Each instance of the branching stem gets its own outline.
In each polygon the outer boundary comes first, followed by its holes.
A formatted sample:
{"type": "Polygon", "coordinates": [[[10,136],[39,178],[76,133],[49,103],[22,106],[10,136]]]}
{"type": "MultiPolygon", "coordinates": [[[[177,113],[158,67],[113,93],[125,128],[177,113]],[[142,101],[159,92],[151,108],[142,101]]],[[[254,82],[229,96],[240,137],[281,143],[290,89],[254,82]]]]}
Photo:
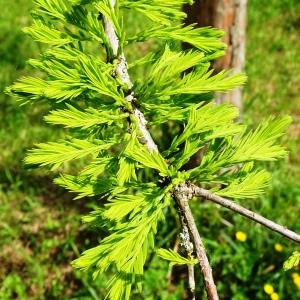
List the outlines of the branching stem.
{"type": "Polygon", "coordinates": [[[208,260],[206,253],[205,248],[198,230],[192,213],[188,203],[192,196],[192,194],[182,193],[180,189],[174,188],[174,194],[177,200],[181,213],[184,217],[183,223],[186,223],[191,236],[191,241],[192,239],[195,249],[195,250],[203,276],[208,299],[213,300],[219,300],[216,287],[214,281],[211,267],[208,260]]]}
{"type": "Polygon", "coordinates": [[[242,215],[266,227],[271,230],[280,234],[287,238],[292,240],[300,244],[300,235],[292,231],[287,228],[276,223],[262,216],[243,207],[232,201],[219,196],[212,193],[204,189],[192,184],[187,184],[178,187],[179,191],[188,195],[193,195],[199,197],[203,197],[203,198],[218,204],[242,215]]]}
{"type": "MultiPolygon", "coordinates": [[[[217,300],[218,298],[216,288],[213,279],[211,270],[205,251],[204,247],[199,234],[196,227],[192,214],[188,206],[188,202],[186,202],[187,206],[185,205],[182,206],[185,219],[187,223],[188,229],[192,235],[192,239],[196,249],[197,257],[198,257],[206,284],[208,296],[210,300],[217,300]]],[[[155,151],[158,152],[158,148],[152,138],[150,133],[147,128],[147,122],[142,112],[137,108],[133,107],[135,116],[137,121],[140,133],[141,134],[149,152],[155,151]]],[[[115,32],[113,24],[110,20],[105,18],[104,21],[105,31],[112,50],[115,57],[118,55],[119,47],[119,41],[115,32]]],[[[123,83],[127,84],[130,89],[131,89],[133,85],[130,79],[127,66],[126,59],[123,53],[121,53],[118,58],[119,62],[116,69],[117,74],[123,83]]],[[[131,103],[134,98],[134,94],[133,92],[125,99],[131,103]]],[[[113,8],[115,4],[115,0],[110,0],[111,5],[113,8]]]]}

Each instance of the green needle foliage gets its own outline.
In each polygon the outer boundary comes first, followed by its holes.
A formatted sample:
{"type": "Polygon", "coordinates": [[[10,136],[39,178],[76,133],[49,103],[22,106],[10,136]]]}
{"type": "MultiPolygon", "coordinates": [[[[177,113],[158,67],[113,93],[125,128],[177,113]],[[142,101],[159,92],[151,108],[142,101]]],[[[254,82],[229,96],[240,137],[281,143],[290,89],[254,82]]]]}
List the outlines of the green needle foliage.
{"type": "Polygon", "coordinates": [[[178,253],[171,249],[168,250],[164,249],[158,249],[157,254],[157,255],[165,260],[170,261],[171,265],[194,265],[198,263],[198,260],[196,259],[189,259],[182,256],[178,253]]]}
{"type": "Polygon", "coordinates": [[[298,266],[300,262],[300,252],[296,251],[294,252],[293,252],[292,256],[287,259],[289,260],[285,261],[285,262],[283,267],[285,271],[286,271],[298,266]]]}
{"type": "MultiPolygon", "coordinates": [[[[82,219],[91,226],[96,222],[106,228],[108,233],[99,245],[86,251],[73,262],[74,267],[93,272],[94,278],[111,269],[115,274],[109,283],[109,297],[114,300],[129,299],[133,285],[141,291],[145,264],[150,252],[156,252],[155,239],[160,222],[165,222],[171,207],[176,205],[171,192],[175,185],[190,181],[207,187],[217,194],[237,199],[253,198],[260,194],[268,184],[270,175],[256,166],[256,161],[269,161],[284,157],[287,151],[275,142],[284,132],[291,121],[289,117],[272,118],[262,123],[255,131],[235,122],[239,111],[229,104],[215,105],[212,101],[214,92],[226,92],[243,84],[247,78],[241,74],[231,75],[230,70],[217,73],[210,69],[210,62],[223,54],[225,46],[220,40],[224,33],[216,29],[177,25],[186,17],[180,8],[190,0],[117,1],[115,8],[111,7],[109,0],[34,0],[33,25],[23,30],[34,39],[49,46],[38,59],[28,61],[32,66],[40,71],[41,77],[23,77],[7,90],[23,101],[37,106],[39,101],[48,101],[52,109],[44,119],[48,124],[62,126],[66,129],[66,139],[39,144],[31,151],[25,160],[27,164],[47,167],[56,172],[55,183],[75,193],[77,198],[86,197],[96,197],[101,200],[98,208],[82,219]],[[103,21],[104,17],[111,21],[120,42],[120,56],[128,43],[138,43],[153,38],[161,40],[164,45],[163,49],[129,62],[130,66],[144,65],[147,71],[145,78],[134,78],[135,101],[128,102],[126,98],[131,92],[115,71],[120,58],[114,56],[106,35],[103,21]],[[155,140],[160,150],[148,152],[134,111],[137,107],[141,110],[150,124],[169,126],[172,120],[171,143],[163,138],[155,140]],[[145,16],[149,19],[148,27],[132,36],[127,35],[126,24],[127,9],[145,16]],[[199,165],[187,168],[189,160],[200,150],[204,155],[199,165]],[[180,47],[181,42],[188,43],[195,48],[184,52],[180,47]],[[91,43],[98,48],[96,54],[89,50],[91,43]],[[74,161],[71,168],[62,168],[66,164],[74,161]]],[[[196,264],[195,260],[185,258],[173,251],[160,249],[157,255],[173,264],[196,264]]],[[[150,127],[150,132],[157,133],[150,127]]]]}

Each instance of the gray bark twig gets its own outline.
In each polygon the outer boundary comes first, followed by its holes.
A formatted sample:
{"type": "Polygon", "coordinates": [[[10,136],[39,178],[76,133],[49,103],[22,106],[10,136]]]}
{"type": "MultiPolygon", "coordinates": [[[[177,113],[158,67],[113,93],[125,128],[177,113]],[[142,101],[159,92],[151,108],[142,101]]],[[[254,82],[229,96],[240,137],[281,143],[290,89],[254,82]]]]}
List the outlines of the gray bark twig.
{"type": "Polygon", "coordinates": [[[262,216],[243,207],[232,201],[214,194],[204,189],[192,184],[188,185],[181,185],[178,190],[182,193],[191,194],[198,197],[203,197],[203,198],[213,202],[231,210],[252,220],[266,227],[271,230],[280,234],[285,237],[298,243],[300,243],[300,235],[292,231],[287,228],[276,223],[262,216]]]}
{"type": "MultiPolygon", "coordinates": [[[[191,241],[193,240],[190,234],[190,231],[187,222],[185,214],[185,210],[184,212],[179,204],[179,211],[181,227],[181,232],[179,236],[180,238],[180,244],[183,249],[184,247],[185,253],[187,256],[191,256],[194,251],[194,243],[191,241]]],[[[188,299],[191,300],[195,300],[195,283],[194,266],[192,265],[188,265],[188,299]]]]}
{"type": "Polygon", "coordinates": [[[217,300],[219,299],[216,287],[214,281],[211,267],[206,254],[205,248],[198,230],[191,210],[188,203],[191,198],[192,198],[193,194],[187,192],[183,193],[181,188],[183,187],[179,186],[174,188],[174,194],[177,200],[180,210],[180,214],[185,217],[183,223],[187,226],[192,240],[195,248],[196,255],[198,259],[201,271],[203,275],[205,287],[207,293],[208,299],[213,300],[217,300]]]}
{"type": "Polygon", "coordinates": [[[194,300],[196,299],[195,296],[195,279],[194,266],[192,265],[188,265],[188,274],[189,290],[189,294],[190,300],[194,300]]]}
{"type": "MultiPolygon", "coordinates": [[[[115,70],[118,76],[124,84],[126,84],[131,91],[133,85],[128,72],[127,62],[125,57],[123,53],[118,55],[119,50],[120,46],[119,40],[115,31],[113,23],[108,19],[104,16],[104,25],[106,36],[114,55],[118,60],[118,62],[115,70]]],[[[143,140],[144,141],[149,152],[154,152],[152,151],[158,152],[158,148],[153,139],[147,127],[147,121],[142,112],[138,108],[133,105],[133,113],[137,120],[139,131],[142,136],[143,140]]],[[[130,103],[132,103],[134,99],[134,92],[131,92],[125,99],[130,103]]],[[[114,8],[116,0],[110,0],[111,7],[114,8]]]]}

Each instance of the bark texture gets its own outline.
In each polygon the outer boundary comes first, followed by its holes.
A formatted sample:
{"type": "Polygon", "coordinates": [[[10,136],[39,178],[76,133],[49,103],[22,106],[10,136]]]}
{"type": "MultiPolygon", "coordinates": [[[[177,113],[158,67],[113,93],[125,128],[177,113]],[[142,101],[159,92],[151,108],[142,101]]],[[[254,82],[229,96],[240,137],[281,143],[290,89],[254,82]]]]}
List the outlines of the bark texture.
{"type": "MultiPolygon", "coordinates": [[[[187,22],[188,24],[197,23],[200,27],[205,26],[211,26],[223,29],[226,33],[223,40],[228,46],[227,51],[225,56],[216,61],[213,67],[217,72],[226,69],[233,69],[235,73],[243,71],[245,63],[246,28],[247,12],[247,0],[196,0],[193,6],[187,5],[184,8],[188,15],[187,22]]],[[[225,94],[217,93],[216,96],[216,102],[221,103],[228,101],[235,105],[242,111],[242,90],[241,88],[225,94]]]]}
{"type": "Polygon", "coordinates": [[[195,279],[194,266],[190,265],[188,265],[188,271],[189,287],[189,299],[192,300],[196,300],[195,295],[195,279]]]}
{"type": "Polygon", "coordinates": [[[185,185],[180,185],[176,187],[177,194],[183,196],[185,193],[186,197],[188,196],[190,200],[193,196],[200,197],[213,202],[233,211],[249,219],[254,221],[259,224],[260,224],[273,231],[278,233],[287,238],[299,244],[300,244],[300,235],[295,232],[268,219],[262,216],[239,205],[235,202],[231,200],[221,197],[193,184],[183,184],[185,185]]]}
{"type": "MultiPolygon", "coordinates": [[[[211,300],[219,300],[217,290],[214,281],[212,269],[209,262],[203,242],[196,225],[196,223],[191,210],[189,206],[189,201],[194,195],[194,190],[186,186],[178,186],[173,189],[174,195],[177,200],[178,205],[180,209],[180,214],[183,218],[182,225],[187,227],[189,237],[193,242],[194,249],[199,262],[199,264],[203,277],[208,299],[211,300]]],[[[190,269],[189,271],[189,279],[191,276],[190,269]]]]}

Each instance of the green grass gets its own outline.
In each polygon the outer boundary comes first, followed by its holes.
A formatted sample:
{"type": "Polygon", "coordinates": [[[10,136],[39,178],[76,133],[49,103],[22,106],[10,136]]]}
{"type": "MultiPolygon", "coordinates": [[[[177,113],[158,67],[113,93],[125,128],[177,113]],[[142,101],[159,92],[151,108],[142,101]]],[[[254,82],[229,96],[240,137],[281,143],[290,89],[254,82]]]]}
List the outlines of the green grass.
{"type": "MultiPolygon", "coordinates": [[[[93,283],[89,275],[72,270],[70,263],[82,250],[98,243],[103,234],[102,230],[86,231],[79,218],[89,211],[86,199],[73,201],[71,195],[53,186],[51,176],[43,171],[26,169],[22,162],[26,150],[36,142],[53,139],[62,133],[46,127],[42,119],[48,106],[20,106],[16,101],[2,93],[5,87],[21,76],[33,72],[26,64],[26,59],[38,56],[40,48],[21,32],[21,28],[30,24],[31,0],[0,0],[2,15],[0,22],[0,149],[0,296],[0,300],[87,299],[104,299],[106,277],[93,283]]],[[[246,72],[250,80],[245,90],[245,119],[247,123],[256,124],[270,115],[291,114],[294,121],[284,142],[291,152],[288,160],[267,166],[273,173],[272,187],[259,199],[242,204],[300,232],[298,218],[300,211],[299,141],[300,133],[300,19],[299,15],[300,3],[296,0],[269,1],[251,0],[249,4],[249,24],[247,46],[247,61],[246,72]]],[[[273,233],[213,205],[194,202],[193,207],[213,265],[221,299],[269,299],[263,291],[264,283],[271,283],[282,299],[300,299],[300,293],[292,281],[290,272],[283,272],[282,264],[297,246],[273,233]],[[238,231],[246,232],[248,237],[246,242],[237,241],[234,234],[238,231]],[[282,244],[283,252],[276,252],[273,248],[276,243],[282,244]]],[[[183,281],[176,280],[177,288],[167,285],[165,278],[169,266],[153,256],[148,263],[145,281],[143,299],[182,299],[184,288],[183,281]]],[[[169,220],[168,225],[160,229],[161,245],[171,246],[163,237],[175,240],[174,220],[169,220]]],[[[178,269],[179,276],[184,276],[185,272],[178,269]]],[[[141,299],[137,293],[134,299],[141,299]]]]}
{"type": "Polygon", "coordinates": [[[246,115],[248,122],[252,121],[257,122],[263,118],[267,117],[270,113],[275,115],[288,114],[292,116],[294,120],[293,125],[290,127],[288,139],[290,149],[292,152],[290,159],[295,167],[299,166],[299,146],[292,143],[300,137],[300,95],[299,91],[300,83],[300,74],[299,70],[300,60],[300,43],[299,39],[300,25],[300,19],[299,14],[300,4],[297,0],[272,1],[265,5],[264,1],[254,0],[250,2],[249,17],[249,24],[247,47],[247,66],[246,70],[249,80],[246,90],[245,97],[245,103],[246,115]]]}

